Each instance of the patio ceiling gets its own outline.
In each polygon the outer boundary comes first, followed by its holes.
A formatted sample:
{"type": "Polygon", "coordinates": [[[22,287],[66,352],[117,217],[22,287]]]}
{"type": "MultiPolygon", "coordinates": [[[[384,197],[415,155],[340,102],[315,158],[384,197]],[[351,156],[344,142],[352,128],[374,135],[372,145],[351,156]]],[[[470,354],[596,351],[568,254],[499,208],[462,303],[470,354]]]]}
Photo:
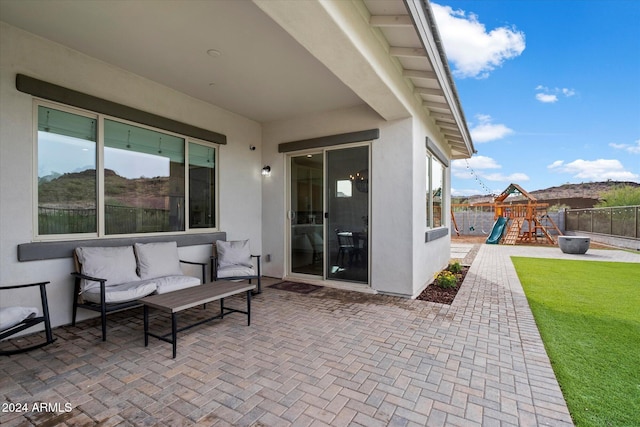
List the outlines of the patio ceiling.
{"type": "Polygon", "coordinates": [[[363,102],[327,69],[250,1],[153,1],[139,0],[117,1],[87,1],[36,0],[32,1],[0,1],[0,19],[10,24],[194,97],[260,122],[265,122],[323,110],[359,105],[363,102]]]}
{"type": "MultiPolygon", "coordinates": [[[[266,122],[324,111],[366,104],[387,120],[409,116],[406,108],[402,106],[383,80],[366,69],[350,76],[343,69],[354,68],[352,42],[345,48],[344,35],[328,27],[338,25],[328,20],[321,21],[323,38],[312,45],[304,43],[303,35],[264,11],[277,9],[282,16],[295,16],[296,2],[301,13],[324,6],[314,2],[210,1],[97,1],[33,0],[33,1],[0,1],[0,17],[2,21],[207,102],[260,122],[266,122]],[[335,56],[343,54],[342,59],[333,62],[322,55],[321,48],[335,56]]],[[[440,58],[438,40],[429,39],[430,20],[420,0],[365,0],[358,5],[361,14],[384,48],[410,88],[439,128],[451,148],[454,158],[469,157],[474,150],[446,63],[440,58]]]]}

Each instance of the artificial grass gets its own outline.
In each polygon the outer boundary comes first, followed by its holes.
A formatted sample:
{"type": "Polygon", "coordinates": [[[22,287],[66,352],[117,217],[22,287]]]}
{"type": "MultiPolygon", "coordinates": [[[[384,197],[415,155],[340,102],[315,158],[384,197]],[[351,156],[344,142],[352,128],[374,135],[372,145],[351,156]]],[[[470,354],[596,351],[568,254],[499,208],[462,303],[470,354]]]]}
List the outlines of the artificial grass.
{"type": "Polygon", "coordinates": [[[511,257],[523,287],[546,349],[575,425],[579,427],[590,426],[640,426],[640,264],[511,257]]]}

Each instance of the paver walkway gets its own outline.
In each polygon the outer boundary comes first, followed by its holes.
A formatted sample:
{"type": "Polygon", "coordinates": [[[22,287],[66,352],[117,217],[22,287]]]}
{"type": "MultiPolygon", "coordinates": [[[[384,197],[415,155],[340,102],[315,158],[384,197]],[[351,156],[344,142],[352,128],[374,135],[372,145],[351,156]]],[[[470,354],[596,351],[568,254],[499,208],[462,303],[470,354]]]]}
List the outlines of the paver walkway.
{"type": "MultiPolygon", "coordinates": [[[[562,257],[558,248],[530,248],[482,245],[452,307],[395,297],[362,294],[326,288],[304,295],[266,287],[262,295],[253,298],[251,327],[247,327],[244,316],[229,316],[181,335],[177,359],[168,358],[169,344],[154,341],[144,348],[141,310],[110,316],[108,342],[101,342],[97,320],[80,323],[81,327],[63,327],[53,330],[58,340],[50,346],[26,354],[0,359],[0,403],[27,405],[0,414],[2,426],[35,425],[118,425],[359,426],[502,426],[573,425],[509,256],[535,249],[536,256],[562,257]]],[[[201,309],[191,309],[185,314],[193,320],[203,316],[201,309]]],[[[625,257],[624,252],[605,251],[610,258],[625,257]]],[[[601,259],[598,251],[589,251],[593,259],[601,259]]],[[[631,261],[640,263],[640,257],[629,253],[631,261]]],[[[156,323],[168,321],[158,315],[156,323]]],[[[242,298],[229,303],[243,304],[242,298]]]]}

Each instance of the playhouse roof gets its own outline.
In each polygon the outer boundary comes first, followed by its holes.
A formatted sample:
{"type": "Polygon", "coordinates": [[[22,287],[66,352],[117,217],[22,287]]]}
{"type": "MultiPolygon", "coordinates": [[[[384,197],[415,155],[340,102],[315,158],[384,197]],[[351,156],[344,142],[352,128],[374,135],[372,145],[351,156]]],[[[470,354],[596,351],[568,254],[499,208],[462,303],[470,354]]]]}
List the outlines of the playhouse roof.
{"type": "Polygon", "coordinates": [[[507,197],[515,192],[519,193],[525,197],[529,200],[535,202],[538,200],[526,191],[520,186],[512,182],[500,195],[496,197],[495,202],[503,202],[507,197]]]}

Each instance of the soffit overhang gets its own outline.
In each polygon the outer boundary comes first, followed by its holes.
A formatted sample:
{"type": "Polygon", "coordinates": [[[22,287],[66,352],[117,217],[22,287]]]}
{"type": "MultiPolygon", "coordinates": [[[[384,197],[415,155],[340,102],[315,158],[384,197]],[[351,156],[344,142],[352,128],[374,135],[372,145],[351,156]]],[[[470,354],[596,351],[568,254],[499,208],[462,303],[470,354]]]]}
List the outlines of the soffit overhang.
{"type": "Polygon", "coordinates": [[[363,0],[371,15],[369,19],[370,25],[379,31],[387,44],[389,53],[400,65],[402,74],[413,93],[420,101],[425,111],[439,129],[442,137],[450,147],[452,159],[470,158],[475,151],[454,81],[447,60],[443,45],[428,0],[407,0],[401,1],[405,14],[398,4],[392,9],[386,1],[374,0],[363,0]]]}
{"type": "Polygon", "coordinates": [[[379,115],[388,121],[410,117],[418,108],[441,134],[433,136],[441,143],[446,142],[452,159],[469,158],[475,151],[437,29],[428,2],[421,0],[390,0],[308,1],[295,2],[272,0],[253,0],[255,4],[283,28],[379,115]]]}

